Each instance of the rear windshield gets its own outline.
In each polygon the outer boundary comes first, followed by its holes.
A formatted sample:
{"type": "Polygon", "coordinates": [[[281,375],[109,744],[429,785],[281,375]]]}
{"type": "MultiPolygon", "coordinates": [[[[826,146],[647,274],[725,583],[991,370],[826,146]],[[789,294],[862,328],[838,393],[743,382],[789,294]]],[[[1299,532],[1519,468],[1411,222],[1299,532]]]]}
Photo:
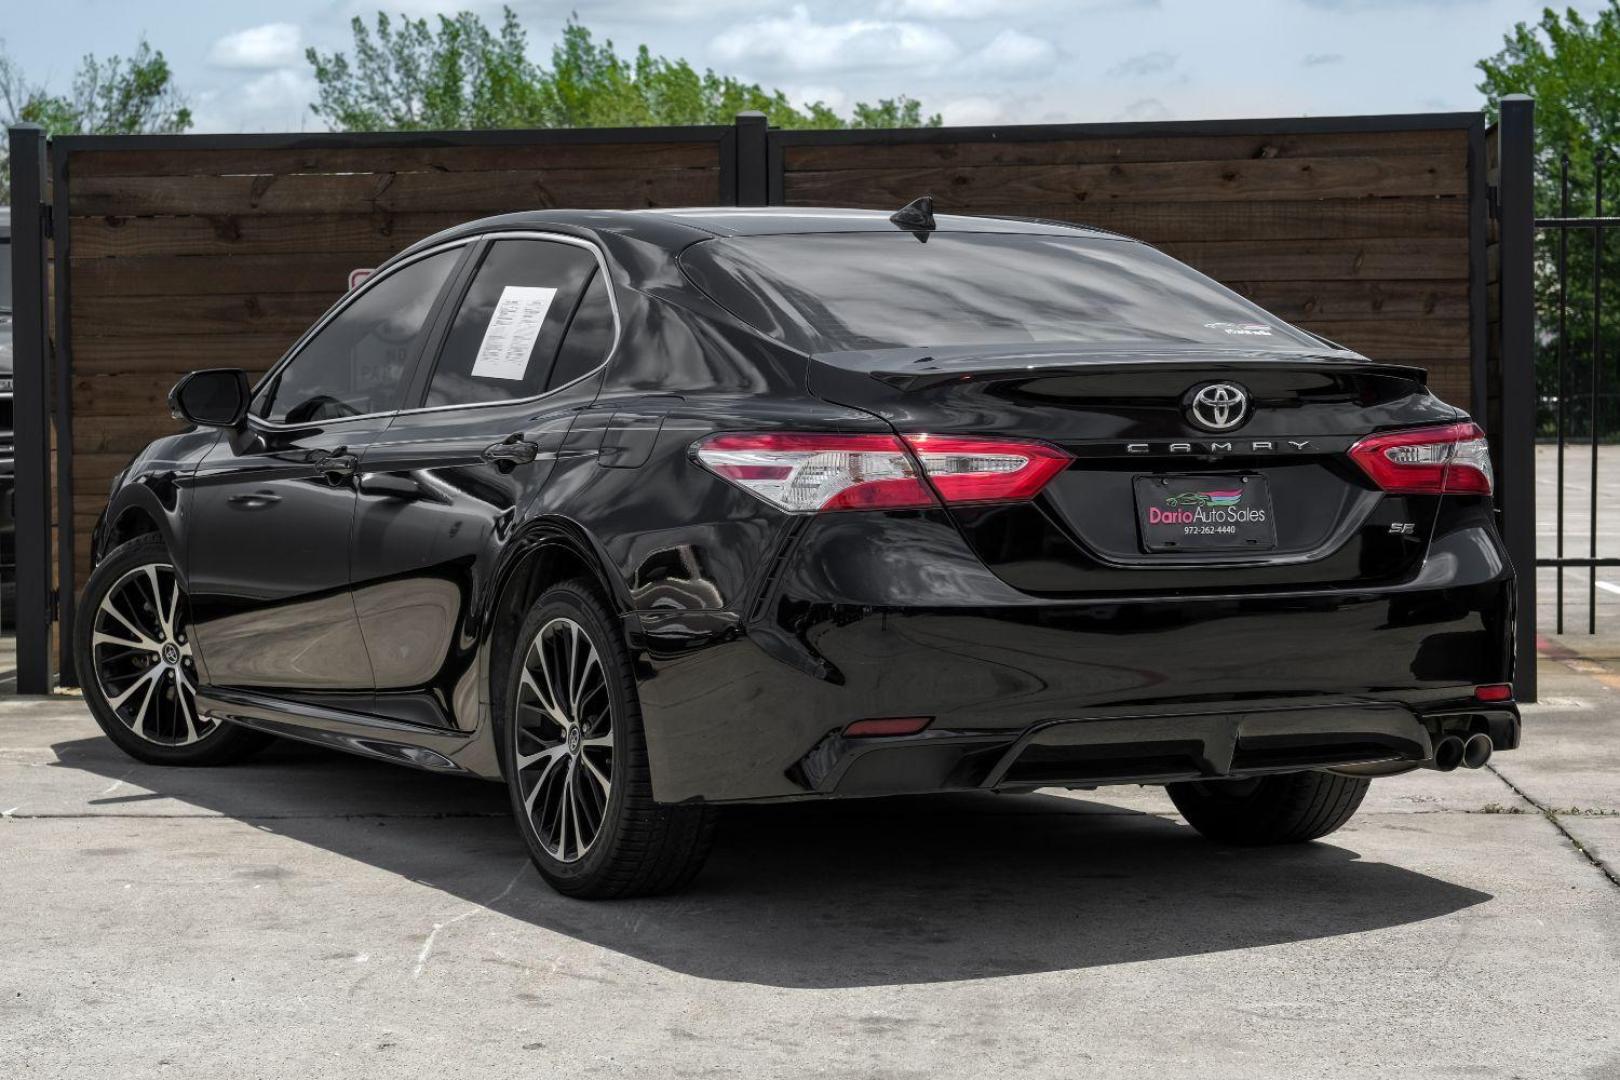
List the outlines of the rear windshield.
{"type": "Polygon", "coordinates": [[[1318,351],[1324,344],[1290,327],[1223,286],[1143,244],[1111,239],[1022,234],[931,234],[924,243],[910,233],[869,233],[755,236],[705,241],[682,252],[681,264],[694,283],[750,325],[806,352],[1047,342],[1170,342],[1318,351]]]}

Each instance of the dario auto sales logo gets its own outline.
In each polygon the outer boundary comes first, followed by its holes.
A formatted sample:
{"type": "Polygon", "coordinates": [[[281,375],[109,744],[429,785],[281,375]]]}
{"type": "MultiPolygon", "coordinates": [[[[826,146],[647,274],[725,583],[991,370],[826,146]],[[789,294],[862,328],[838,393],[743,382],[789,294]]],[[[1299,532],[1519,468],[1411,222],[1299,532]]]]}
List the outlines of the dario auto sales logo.
{"type": "Polygon", "coordinates": [[[1241,489],[1224,490],[1192,491],[1178,493],[1165,498],[1163,507],[1148,507],[1148,524],[1216,525],[1265,522],[1266,510],[1241,506],[1245,492],[1241,489]]]}

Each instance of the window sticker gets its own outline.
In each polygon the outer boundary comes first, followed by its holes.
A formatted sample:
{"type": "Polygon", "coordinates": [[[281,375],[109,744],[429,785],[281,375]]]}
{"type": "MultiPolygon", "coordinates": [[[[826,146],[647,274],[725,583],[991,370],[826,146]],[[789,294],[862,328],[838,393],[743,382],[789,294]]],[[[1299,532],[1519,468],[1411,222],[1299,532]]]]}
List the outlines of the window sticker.
{"type": "Polygon", "coordinates": [[[471,371],[471,377],[517,381],[524,380],[533,349],[557,289],[552,287],[505,286],[483,337],[471,371]]]}
{"type": "Polygon", "coordinates": [[[1272,336],[1272,328],[1266,324],[1254,323],[1211,322],[1204,324],[1206,328],[1213,330],[1219,330],[1229,335],[1246,336],[1272,336]]]}

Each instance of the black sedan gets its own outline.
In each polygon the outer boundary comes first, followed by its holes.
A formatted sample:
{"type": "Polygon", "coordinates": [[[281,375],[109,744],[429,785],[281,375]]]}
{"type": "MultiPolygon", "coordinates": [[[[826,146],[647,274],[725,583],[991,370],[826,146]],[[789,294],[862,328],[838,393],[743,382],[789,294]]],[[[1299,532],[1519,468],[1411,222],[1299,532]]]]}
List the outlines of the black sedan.
{"type": "Polygon", "coordinates": [[[1493,522],[1491,461],[1480,429],[1425,388],[1423,371],[1376,362],[1295,328],[1148,245],[1066,224],[937,215],[922,200],[900,212],[765,209],[528,213],[478,221],[416,243],[343,298],[255,385],[231,367],[192,373],[170,398],[189,431],[152,442],[118,479],[97,533],[74,645],[85,695],[106,734],[137,759],[168,764],[222,764],[282,735],[430,770],[503,780],[538,870],[563,893],[600,898],[672,890],[692,879],[710,846],[717,806],[726,802],[1163,783],[1193,826],[1224,843],[1298,842],[1324,836],[1352,816],[1373,777],[1418,768],[1477,767],[1520,737],[1512,689],[1512,570],[1493,522]]]}

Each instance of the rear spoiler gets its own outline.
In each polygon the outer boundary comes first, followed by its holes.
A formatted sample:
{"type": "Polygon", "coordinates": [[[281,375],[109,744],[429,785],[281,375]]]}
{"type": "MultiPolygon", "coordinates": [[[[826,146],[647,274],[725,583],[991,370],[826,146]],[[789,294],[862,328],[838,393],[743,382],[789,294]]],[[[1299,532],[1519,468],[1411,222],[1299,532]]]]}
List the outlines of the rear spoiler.
{"type": "Polygon", "coordinates": [[[940,349],[893,348],[815,353],[811,360],[843,373],[865,375],[904,393],[954,381],[1115,372],[1148,366],[1195,367],[1213,376],[1262,369],[1318,368],[1366,372],[1413,380],[1426,386],[1427,372],[1425,368],[1374,361],[1348,350],[1258,352],[1251,349],[1200,346],[1130,345],[1066,346],[960,346],[940,349]]]}

